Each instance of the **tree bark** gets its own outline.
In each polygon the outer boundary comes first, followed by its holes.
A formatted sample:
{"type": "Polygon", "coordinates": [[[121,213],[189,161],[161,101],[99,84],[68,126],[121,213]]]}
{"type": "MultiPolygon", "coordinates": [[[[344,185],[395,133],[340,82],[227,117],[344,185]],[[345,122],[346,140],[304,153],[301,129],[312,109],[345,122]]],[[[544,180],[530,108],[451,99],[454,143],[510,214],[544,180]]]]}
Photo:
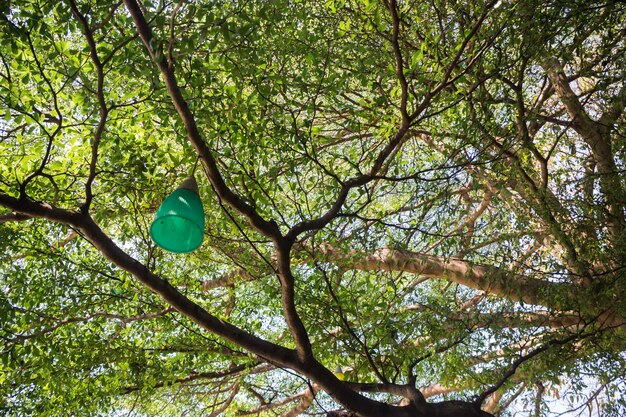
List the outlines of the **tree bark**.
{"type": "MultiPolygon", "coordinates": [[[[483,410],[471,403],[460,401],[446,401],[437,403],[425,403],[418,405],[412,404],[406,407],[398,408],[397,412],[393,412],[379,417],[420,417],[424,416],[433,417],[493,417],[493,415],[483,410]]],[[[335,410],[327,413],[326,417],[362,417],[352,411],[335,410]]]]}

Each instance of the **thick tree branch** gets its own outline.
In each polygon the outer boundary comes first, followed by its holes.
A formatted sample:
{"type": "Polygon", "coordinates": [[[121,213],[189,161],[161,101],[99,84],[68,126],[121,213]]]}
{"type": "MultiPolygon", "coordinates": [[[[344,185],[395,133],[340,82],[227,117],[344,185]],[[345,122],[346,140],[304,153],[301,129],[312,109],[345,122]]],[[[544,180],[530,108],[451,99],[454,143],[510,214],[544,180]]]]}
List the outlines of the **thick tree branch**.
{"type": "Polygon", "coordinates": [[[439,383],[436,383],[420,388],[420,391],[425,398],[429,398],[438,395],[446,394],[452,392],[456,392],[460,388],[450,387],[439,383]]]}
{"type": "Polygon", "coordinates": [[[550,306],[554,304],[554,297],[563,297],[570,300],[575,300],[578,294],[575,285],[545,281],[514,274],[492,266],[475,264],[455,258],[446,258],[402,250],[385,248],[368,253],[353,251],[341,251],[329,245],[319,245],[319,252],[329,260],[351,269],[370,270],[401,271],[418,274],[429,278],[446,279],[471,288],[506,297],[515,301],[522,301],[528,304],[550,306]]]}
{"type": "Polygon", "coordinates": [[[31,216],[26,215],[19,213],[7,213],[9,214],[4,214],[0,215],[0,224],[6,222],[19,221],[23,221],[31,219],[31,216]]]}
{"type": "Polygon", "coordinates": [[[296,309],[295,302],[295,279],[291,270],[291,243],[284,239],[278,244],[277,255],[277,263],[281,287],[281,303],[285,319],[296,344],[296,348],[299,357],[302,361],[307,362],[313,359],[313,353],[311,343],[305,327],[296,309]]]}
{"type": "Polygon", "coordinates": [[[132,17],[140,37],[153,60],[157,65],[165,82],[169,94],[186,130],[188,139],[193,145],[203,164],[207,176],[219,198],[247,218],[251,225],[260,233],[273,239],[279,253],[278,267],[282,293],[281,299],[287,323],[294,338],[299,356],[304,359],[312,356],[312,351],[306,330],[296,310],[293,278],[290,268],[289,254],[292,243],[291,239],[283,239],[277,224],[274,220],[267,221],[258,214],[255,209],[244,201],[227,186],[223,178],[211,151],[200,134],[195,118],[183,96],[174,73],[174,67],[163,55],[159,41],[154,37],[151,29],[147,22],[139,5],[135,0],[123,0],[132,17]]]}
{"type": "MultiPolygon", "coordinates": [[[[583,327],[590,325],[580,315],[573,312],[552,312],[545,310],[541,310],[530,312],[504,312],[484,313],[474,310],[470,311],[459,311],[446,315],[451,322],[442,323],[442,329],[454,330],[454,321],[460,321],[472,328],[516,328],[539,327],[548,327],[554,329],[560,329],[567,328],[571,330],[579,330],[583,327]]],[[[424,311],[427,307],[417,304],[408,306],[403,309],[409,311],[424,311]]],[[[621,326],[626,325],[626,321],[616,318],[611,320],[611,326],[621,326]]],[[[602,323],[603,317],[599,317],[598,322],[602,323]]]]}

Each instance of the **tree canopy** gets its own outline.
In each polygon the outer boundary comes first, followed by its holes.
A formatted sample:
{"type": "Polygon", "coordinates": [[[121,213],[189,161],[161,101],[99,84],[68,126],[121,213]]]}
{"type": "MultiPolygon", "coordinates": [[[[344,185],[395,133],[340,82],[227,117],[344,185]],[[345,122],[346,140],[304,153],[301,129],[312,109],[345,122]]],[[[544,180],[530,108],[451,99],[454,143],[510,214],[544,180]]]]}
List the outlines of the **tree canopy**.
{"type": "Polygon", "coordinates": [[[298,415],[423,416],[551,415],[565,411],[618,417],[626,411],[626,218],[626,120],[626,4],[619,2],[533,0],[523,1],[283,0],[261,1],[23,0],[3,3],[0,25],[0,248],[0,413],[10,416],[100,415],[105,416],[294,416],[298,415]],[[189,174],[197,177],[207,222],[201,248],[189,254],[171,254],[150,240],[149,227],[160,204],[189,174]]]}

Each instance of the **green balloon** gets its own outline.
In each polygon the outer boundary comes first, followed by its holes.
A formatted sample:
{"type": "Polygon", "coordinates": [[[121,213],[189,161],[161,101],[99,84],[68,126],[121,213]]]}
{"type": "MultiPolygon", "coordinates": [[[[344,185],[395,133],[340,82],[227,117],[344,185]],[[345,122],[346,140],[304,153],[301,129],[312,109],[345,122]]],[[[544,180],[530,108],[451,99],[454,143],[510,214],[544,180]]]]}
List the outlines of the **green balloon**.
{"type": "Polygon", "coordinates": [[[168,251],[175,253],[185,253],[190,252],[196,249],[202,244],[205,221],[202,203],[197,193],[187,188],[179,188],[169,195],[159,208],[150,229],[150,234],[153,241],[160,247],[168,251]]]}

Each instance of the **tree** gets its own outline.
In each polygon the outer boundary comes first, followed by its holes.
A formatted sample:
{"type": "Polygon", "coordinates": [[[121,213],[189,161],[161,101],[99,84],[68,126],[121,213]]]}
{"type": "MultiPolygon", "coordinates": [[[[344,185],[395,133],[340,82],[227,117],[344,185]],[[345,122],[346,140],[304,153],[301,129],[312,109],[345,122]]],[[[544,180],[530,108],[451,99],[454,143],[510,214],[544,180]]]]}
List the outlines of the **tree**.
{"type": "Polygon", "coordinates": [[[0,37],[0,96],[3,106],[0,179],[1,297],[2,328],[0,410],[9,415],[297,415],[304,412],[367,416],[456,416],[507,415],[511,403],[545,416],[555,395],[570,399],[574,407],[603,410],[603,416],[624,413],[626,208],[625,170],[625,5],[619,3],[528,1],[307,1],[303,0],[170,2],[34,0],[4,3],[0,37]],[[147,230],[161,201],[191,172],[198,178],[207,220],[203,247],[189,255],[173,255],[153,245],[147,230]]]}

